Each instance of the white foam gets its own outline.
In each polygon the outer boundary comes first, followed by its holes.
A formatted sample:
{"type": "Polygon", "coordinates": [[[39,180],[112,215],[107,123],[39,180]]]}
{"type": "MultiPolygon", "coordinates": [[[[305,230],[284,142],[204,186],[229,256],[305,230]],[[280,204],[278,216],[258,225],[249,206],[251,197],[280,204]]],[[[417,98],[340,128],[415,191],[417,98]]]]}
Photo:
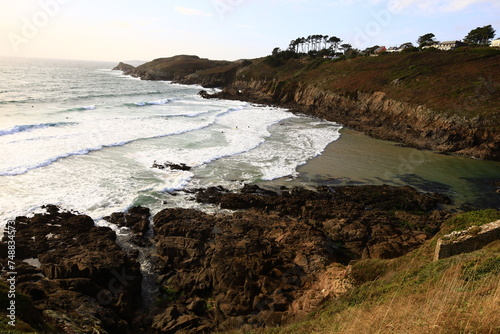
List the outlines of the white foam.
{"type": "Polygon", "coordinates": [[[181,142],[161,148],[155,147],[148,151],[142,150],[134,155],[136,159],[146,165],[151,165],[153,161],[166,161],[174,163],[183,163],[189,166],[196,167],[209,163],[222,158],[240,154],[254,149],[265,142],[266,137],[270,136],[268,127],[284,119],[296,117],[289,113],[282,110],[272,110],[268,108],[246,108],[242,105],[219,112],[215,121],[210,127],[205,128],[203,132],[191,133],[181,142]]]}
{"type": "Polygon", "coordinates": [[[161,99],[153,101],[152,101],[145,103],[148,105],[163,105],[168,103],[171,102],[171,99],[161,99]]]}
{"type": "Polygon", "coordinates": [[[138,118],[122,117],[124,118],[95,120],[64,127],[49,128],[38,131],[23,132],[6,137],[0,137],[0,144],[6,144],[3,152],[3,158],[0,162],[0,175],[11,176],[22,174],[34,169],[46,166],[61,159],[76,155],[84,155],[90,152],[100,150],[106,147],[121,146],[138,139],[151,138],[173,135],[196,130],[209,126],[215,118],[193,121],[187,117],[172,117],[167,119],[155,117],[143,118],[138,118]]]}
{"type": "Polygon", "coordinates": [[[315,157],[322,153],[328,144],[339,139],[341,126],[334,123],[328,122],[315,123],[313,122],[298,122],[275,127],[276,132],[274,136],[263,145],[257,149],[241,155],[234,159],[239,163],[245,163],[251,165],[260,170],[262,180],[271,180],[286,176],[295,176],[297,167],[304,164],[310,159],[315,157]]]}

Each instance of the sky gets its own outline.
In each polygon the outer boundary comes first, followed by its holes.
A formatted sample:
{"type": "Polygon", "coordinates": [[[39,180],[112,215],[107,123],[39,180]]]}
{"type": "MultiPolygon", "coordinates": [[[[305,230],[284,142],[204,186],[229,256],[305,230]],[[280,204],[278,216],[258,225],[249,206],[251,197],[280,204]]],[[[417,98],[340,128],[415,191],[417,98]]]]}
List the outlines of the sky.
{"type": "Polygon", "coordinates": [[[120,0],[0,0],[0,56],[118,61],[135,60],[149,60],[181,54],[189,54],[211,59],[230,60],[261,57],[270,54],[276,46],[286,50],[291,40],[315,34],[336,36],[360,50],[374,45],[397,46],[410,41],[416,44],[418,37],[427,33],[435,33],[437,41],[462,40],[473,28],[491,25],[498,31],[496,38],[500,37],[500,0],[278,0],[120,0]]]}

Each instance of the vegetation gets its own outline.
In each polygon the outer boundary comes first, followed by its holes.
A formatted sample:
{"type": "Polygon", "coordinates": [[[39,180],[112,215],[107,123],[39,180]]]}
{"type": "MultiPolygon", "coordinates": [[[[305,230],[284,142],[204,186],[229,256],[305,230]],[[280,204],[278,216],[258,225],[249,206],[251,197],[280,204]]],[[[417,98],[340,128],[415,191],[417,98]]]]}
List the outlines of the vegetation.
{"type": "Polygon", "coordinates": [[[368,259],[352,264],[352,274],[355,279],[356,287],[341,298],[327,303],[321,309],[300,322],[281,328],[253,331],[260,334],[317,333],[399,333],[403,334],[440,333],[500,333],[500,315],[497,310],[500,300],[500,282],[498,278],[500,271],[500,240],[492,243],[483,249],[470,253],[455,256],[437,261],[432,260],[434,248],[437,238],[446,230],[459,228],[470,223],[479,224],[472,217],[478,217],[480,221],[485,221],[492,217],[500,217],[500,212],[495,210],[486,210],[458,216],[448,221],[440,234],[420,248],[400,258],[389,260],[368,259]]]}
{"type": "Polygon", "coordinates": [[[435,39],[435,35],[432,33],[427,33],[427,34],[420,36],[417,42],[418,42],[420,48],[424,47],[425,46],[430,46],[438,43],[435,39]]]}
{"type": "Polygon", "coordinates": [[[475,29],[471,30],[468,34],[464,39],[465,42],[475,45],[482,46],[488,46],[490,42],[490,40],[494,38],[495,34],[495,30],[493,29],[491,25],[489,25],[482,27],[478,27],[475,29]]]}
{"type": "MultiPolygon", "coordinates": [[[[275,48],[271,56],[268,56],[269,62],[276,64],[280,63],[279,59],[288,59],[306,56],[312,57],[325,56],[336,57],[344,56],[344,59],[354,58],[359,55],[371,55],[381,47],[377,45],[369,47],[362,51],[354,48],[348,43],[340,44],[344,41],[335,36],[317,34],[306,37],[300,37],[290,41],[287,51],[279,48],[275,48]],[[348,54],[349,51],[353,51],[348,54]]],[[[464,40],[466,42],[476,46],[488,46],[490,41],[495,35],[495,30],[489,25],[471,30],[464,40]]],[[[407,52],[412,52],[420,50],[426,46],[431,46],[439,43],[435,38],[436,36],[432,33],[428,33],[419,37],[417,41],[418,48],[411,43],[404,43],[399,47],[407,52]],[[407,44],[409,48],[403,48],[407,44]]]]}
{"type": "Polygon", "coordinates": [[[383,53],[376,57],[367,57],[353,55],[349,60],[346,56],[331,60],[320,57],[314,58],[298,55],[291,51],[278,51],[262,60],[254,60],[253,64],[242,69],[239,73],[237,80],[245,81],[266,79],[281,82],[282,90],[299,84],[304,85],[310,84],[330,92],[368,92],[383,91],[390,99],[425,106],[435,112],[469,118],[482,117],[491,124],[498,126],[500,121],[496,102],[500,96],[500,87],[498,83],[500,72],[498,65],[500,58],[500,50],[488,47],[482,48],[465,47],[450,51],[442,51],[432,48],[414,53],[410,47],[408,52],[398,53],[383,53]]]}

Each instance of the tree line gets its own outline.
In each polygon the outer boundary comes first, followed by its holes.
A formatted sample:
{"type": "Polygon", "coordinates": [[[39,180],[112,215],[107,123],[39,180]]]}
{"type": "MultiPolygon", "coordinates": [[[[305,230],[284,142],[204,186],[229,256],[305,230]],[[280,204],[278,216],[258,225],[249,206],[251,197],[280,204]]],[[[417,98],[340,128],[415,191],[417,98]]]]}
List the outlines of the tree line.
{"type": "Polygon", "coordinates": [[[336,54],[340,50],[347,50],[353,47],[349,44],[341,44],[343,41],[339,38],[335,36],[323,35],[310,35],[306,38],[304,37],[300,37],[291,41],[289,45],[288,50],[294,51],[297,53],[308,53],[312,51],[318,52],[322,50],[329,50],[336,54]]]}
{"type": "MultiPolygon", "coordinates": [[[[343,40],[336,36],[316,34],[305,37],[301,37],[291,40],[286,50],[281,50],[278,46],[273,50],[272,55],[268,57],[268,62],[278,66],[284,60],[292,58],[298,58],[302,56],[318,57],[327,56],[342,58],[352,58],[361,55],[370,55],[377,51],[380,47],[377,45],[361,50],[353,48],[351,44],[343,43],[343,40]]],[[[465,36],[464,41],[473,46],[488,46],[490,41],[495,35],[495,31],[491,25],[483,26],[472,30],[465,36]]],[[[417,47],[410,42],[401,45],[408,47],[403,51],[407,52],[418,51],[422,49],[426,46],[431,46],[439,43],[433,33],[428,33],[419,37],[417,41],[417,47]]]]}

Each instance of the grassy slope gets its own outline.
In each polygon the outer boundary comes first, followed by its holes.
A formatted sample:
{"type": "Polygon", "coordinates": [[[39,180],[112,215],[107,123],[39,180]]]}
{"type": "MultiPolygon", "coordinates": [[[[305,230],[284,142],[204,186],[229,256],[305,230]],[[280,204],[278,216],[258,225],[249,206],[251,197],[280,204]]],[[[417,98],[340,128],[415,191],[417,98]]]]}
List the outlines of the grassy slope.
{"type": "Polygon", "coordinates": [[[311,60],[290,60],[280,66],[272,68],[258,60],[246,70],[241,71],[246,76],[241,80],[249,80],[249,78],[277,78],[291,83],[296,82],[312,84],[326,90],[340,92],[350,92],[361,91],[366,92],[383,91],[390,97],[397,100],[425,106],[435,111],[453,115],[472,117],[480,116],[498,120],[498,102],[500,98],[500,50],[485,48],[468,49],[464,48],[449,52],[435,51],[381,55],[377,57],[363,57],[349,60],[333,61],[321,59],[311,60]]]}
{"type": "Polygon", "coordinates": [[[466,213],[451,219],[443,225],[442,231],[422,247],[402,257],[391,260],[363,260],[354,264],[352,273],[357,283],[357,287],[343,297],[325,304],[322,309],[311,315],[306,319],[283,328],[254,331],[254,333],[285,334],[298,333],[399,333],[403,334],[438,333],[500,333],[500,279],[500,241],[493,243],[481,250],[433,262],[432,258],[437,239],[451,231],[500,219],[500,211],[491,210],[466,213]]]}

